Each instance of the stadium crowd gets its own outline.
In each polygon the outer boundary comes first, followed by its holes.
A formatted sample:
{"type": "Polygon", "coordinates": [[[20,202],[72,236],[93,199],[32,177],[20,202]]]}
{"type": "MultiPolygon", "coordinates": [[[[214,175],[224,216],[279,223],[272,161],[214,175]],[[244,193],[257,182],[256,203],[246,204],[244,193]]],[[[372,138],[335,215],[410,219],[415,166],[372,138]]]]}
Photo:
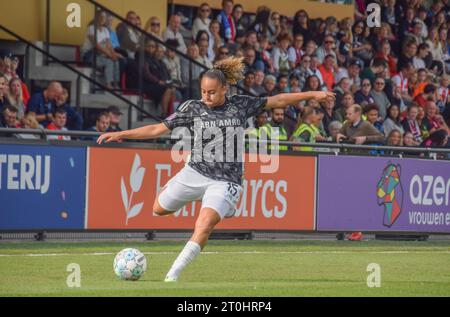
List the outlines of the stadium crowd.
{"type": "MultiPolygon", "coordinates": [[[[198,7],[196,19],[190,20],[177,13],[169,17],[168,24],[164,31],[158,17],[151,17],[144,25],[136,12],[130,11],[125,17],[129,23],[150,33],[161,41],[149,40],[141,41],[141,33],[126,23],[120,23],[114,29],[112,18],[99,10],[88,28],[86,38],[81,50],[84,62],[92,62],[96,57],[96,64],[104,67],[104,77],[109,89],[132,89],[138,87],[140,66],[143,70],[143,86],[146,93],[160,105],[165,116],[176,110],[176,104],[189,97],[200,98],[199,78],[203,70],[175,52],[181,52],[208,68],[218,61],[232,55],[244,58],[246,77],[230,92],[262,96],[269,96],[284,92],[334,91],[337,97],[320,104],[314,100],[292,105],[284,111],[280,109],[261,114],[249,123],[248,133],[258,136],[264,131],[268,134],[275,133],[278,139],[311,142],[347,142],[357,144],[383,144],[397,146],[450,147],[448,139],[450,120],[450,38],[448,31],[450,24],[450,0],[377,0],[381,8],[381,26],[368,27],[365,1],[355,0],[355,17],[338,20],[333,16],[311,19],[305,10],[298,10],[293,17],[285,16],[265,6],[258,7],[256,14],[247,14],[243,5],[230,0],[223,0],[221,9],[214,14],[212,9],[206,2],[198,7]],[[141,42],[145,45],[142,57],[141,42]]],[[[4,53],[0,61],[0,87],[1,127],[45,127],[49,129],[82,129],[83,120],[68,103],[68,92],[57,82],[53,82],[43,91],[30,96],[27,88],[16,74],[18,59],[4,53]]],[[[99,114],[96,125],[89,130],[101,132],[118,128],[121,112],[114,108],[99,114]]],[[[300,150],[312,150],[303,146],[300,150]]]]}

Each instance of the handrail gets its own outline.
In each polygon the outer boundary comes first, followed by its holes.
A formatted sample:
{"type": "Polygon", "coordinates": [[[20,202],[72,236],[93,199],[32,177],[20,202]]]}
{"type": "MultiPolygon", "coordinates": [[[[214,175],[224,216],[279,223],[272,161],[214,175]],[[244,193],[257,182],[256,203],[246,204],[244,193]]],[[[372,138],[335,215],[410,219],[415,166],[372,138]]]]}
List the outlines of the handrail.
{"type": "Polygon", "coordinates": [[[75,73],[92,84],[101,88],[109,93],[127,104],[127,105],[132,107],[150,117],[155,120],[160,121],[160,119],[155,117],[155,116],[143,109],[142,109],[127,99],[113,91],[109,89],[104,85],[92,79],[88,76],[79,71],[75,68],[62,61],[56,57],[42,49],[37,46],[4,26],[4,25],[0,24],[0,29],[22,42],[26,43],[29,46],[60,64],[61,65],[75,73]]]}
{"type": "MultiPolygon", "coordinates": [[[[360,145],[344,143],[333,143],[329,142],[319,143],[302,142],[294,141],[278,141],[279,145],[285,145],[295,147],[304,147],[323,148],[360,150],[377,151],[394,151],[418,153],[439,153],[450,154],[450,149],[444,148],[417,147],[374,145],[360,145]]],[[[0,128],[0,133],[15,134],[25,134],[48,135],[64,135],[77,137],[78,136],[98,136],[102,134],[101,132],[83,131],[64,131],[41,129],[6,128],[0,128]]],[[[157,138],[161,140],[179,140],[178,138],[174,138],[169,134],[157,138]]],[[[258,139],[258,142],[265,144],[270,143],[270,140],[258,139]]],[[[183,136],[183,139],[189,139],[190,137],[183,136]]]]}
{"type": "MultiPolygon", "coordinates": [[[[155,41],[167,48],[167,44],[152,34],[132,24],[128,21],[113,11],[101,4],[94,0],[85,0],[87,1],[121,21],[121,22],[145,35],[146,37],[150,38],[155,41]]],[[[203,64],[193,59],[186,54],[174,48],[169,49],[174,51],[179,55],[198,66],[205,70],[209,69],[203,64]]],[[[248,95],[255,96],[255,95],[246,89],[238,86],[234,85],[235,86],[243,91],[248,95]]]]}

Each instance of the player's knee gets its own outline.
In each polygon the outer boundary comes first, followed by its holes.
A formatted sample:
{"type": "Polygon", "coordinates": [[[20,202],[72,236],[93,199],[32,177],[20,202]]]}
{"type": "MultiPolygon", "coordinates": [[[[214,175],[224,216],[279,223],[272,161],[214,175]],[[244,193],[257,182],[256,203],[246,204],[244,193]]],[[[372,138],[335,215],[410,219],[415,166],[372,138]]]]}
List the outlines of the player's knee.
{"type": "Polygon", "coordinates": [[[203,221],[199,219],[196,223],[195,226],[195,231],[199,233],[208,234],[210,234],[214,229],[215,225],[211,222],[207,221],[203,221]]]}
{"type": "Polygon", "coordinates": [[[168,214],[168,213],[165,209],[161,207],[158,201],[158,199],[156,199],[153,206],[153,213],[159,216],[163,216],[168,214]]]}

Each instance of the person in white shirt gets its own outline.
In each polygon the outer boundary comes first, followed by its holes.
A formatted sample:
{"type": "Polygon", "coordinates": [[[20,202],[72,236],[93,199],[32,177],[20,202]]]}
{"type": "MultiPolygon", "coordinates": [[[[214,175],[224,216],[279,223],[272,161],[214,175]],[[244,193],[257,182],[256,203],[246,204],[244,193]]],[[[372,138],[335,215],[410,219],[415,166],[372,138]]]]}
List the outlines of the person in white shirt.
{"type": "Polygon", "coordinates": [[[203,30],[209,33],[209,27],[211,20],[209,17],[211,13],[211,9],[208,3],[205,3],[201,4],[198,10],[198,14],[193,23],[192,30],[192,36],[195,40],[197,33],[201,30],[203,30]]]}
{"type": "Polygon", "coordinates": [[[107,19],[106,12],[98,11],[95,16],[94,20],[87,30],[87,36],[82,47],[83,60],[92,64],[95,55],[96,57],[96,63],[97,67],[104,67],[105,69],[104,74],[108,89],[118,88],[119,86],[120,75],[119,60],[125,58],[121,54],[117,53],[112,46],[110,39],[110,35],[109,31],[105,26],[107,19]],[[94,56],[94,49],[98,51],[94,56]],[[97,30],[95,34],[95,29],[97,30]]]}
{"type": "Polygon", "coordinates": [[[393,84],[398,90],[402,98],[405,102],[411,102],[413,98],[409,95],[408,90],[408,79],[413,71],[415,70],[413,66],[410,62],[406,62],[402,64],[404,65],[399,65],[399,70],[400,70],[396,75],[391,78],[393,84]]]}
{"type": "Polygon", "coordinates": [[[182,52],[182,53],[186,53],[187,52],[187,48],[183,37],[180,31],[181,22],[181,18],[179,15],[175,14],[171,16],[169,20],[169,24],[163,34],[163,40],[165,41],[168,39],[177,39],[179,44],[178,50],[182,52]]]}

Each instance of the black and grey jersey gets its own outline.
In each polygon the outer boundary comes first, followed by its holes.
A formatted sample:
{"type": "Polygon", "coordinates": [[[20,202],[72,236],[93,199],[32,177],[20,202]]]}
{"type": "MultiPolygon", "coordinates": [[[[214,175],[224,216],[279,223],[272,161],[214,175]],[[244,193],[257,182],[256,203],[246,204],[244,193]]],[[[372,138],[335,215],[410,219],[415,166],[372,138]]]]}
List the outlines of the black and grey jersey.
{"type": "Polygon", "coordinates": [[[223,105],[212,108],[207,107],[201,100],[189,100],[183,103],[174,114],[162,121],[171,130],[178,128],[188,128],[193,138],[193,145],[188,165],[203,175],[212,179],[240,184],[242,184],[244,145],[244,130],[247,119],[257,115],[263,111],[268,99],[241,95],[235,95],[226,99],[223,105]]]}

